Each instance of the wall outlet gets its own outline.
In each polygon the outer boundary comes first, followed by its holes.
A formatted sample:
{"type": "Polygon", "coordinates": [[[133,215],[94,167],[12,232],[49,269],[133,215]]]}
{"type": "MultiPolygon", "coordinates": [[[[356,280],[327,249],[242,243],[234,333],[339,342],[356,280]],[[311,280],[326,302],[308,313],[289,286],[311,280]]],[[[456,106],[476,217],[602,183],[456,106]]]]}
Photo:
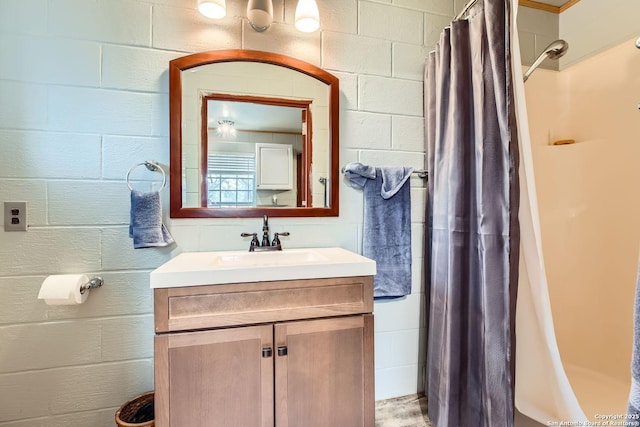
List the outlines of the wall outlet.
{"type": "Polygon", "coordinates": [[[27,231],[28,224],[27,221],[27,201],[21,202],[4,202],[4,227],[5,231],[27,231]]]}

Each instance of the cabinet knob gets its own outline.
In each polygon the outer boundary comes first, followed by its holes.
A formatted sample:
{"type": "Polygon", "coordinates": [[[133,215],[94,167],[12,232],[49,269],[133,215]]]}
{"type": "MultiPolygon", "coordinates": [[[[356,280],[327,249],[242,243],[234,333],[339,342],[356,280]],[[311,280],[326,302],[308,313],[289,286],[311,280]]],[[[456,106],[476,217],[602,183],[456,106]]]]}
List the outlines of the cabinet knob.
{"type": "Polygon", "coordinates": [[[262,349],[262,356],[263,358],[267,358],[271,357],[273,352],[271,347],[267,347],[262,349]]]}
{"type": "Polygon", "coordinates": [[[288,352],[288,350],[286,346],[280,346],[277,348],[277,352],[278,356],[286,356],[288,352]]]}

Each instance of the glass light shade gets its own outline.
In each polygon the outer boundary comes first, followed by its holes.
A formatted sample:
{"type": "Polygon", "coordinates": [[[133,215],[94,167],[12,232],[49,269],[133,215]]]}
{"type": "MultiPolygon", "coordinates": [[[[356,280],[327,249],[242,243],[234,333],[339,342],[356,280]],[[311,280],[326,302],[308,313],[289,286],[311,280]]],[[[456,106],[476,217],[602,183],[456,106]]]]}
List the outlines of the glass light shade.
{"type": "Polygon", "coordinates": [[[304,32],[313,32],[319,29],[320,24],[319,19],[319,12],[315,0],[299,0],[296,8],[295,17],[295,25],[298,30],[304,32]]]}
{"type": "Polygon", "coordinates": [[[201,14],[207,17],[214,19],[220,19],[226,16],[226,7],[225,0],[198,0],[198,9],[201,14]]]}
{"type": "Polygon", "coordinates": [[[234,137],[236,134],[235,124],[234,121],[230,120],[219,120],[218,123],[217,133],[222,136],[225,137],[234,137]]]}
{"type": "Polygon", "coordinates": [[[260,32],[266,30],[271,24],[273,20],[273,7],[272,0],[249,0],[247,6],[247,16],[251,25],[255,30],[260,32]]]}

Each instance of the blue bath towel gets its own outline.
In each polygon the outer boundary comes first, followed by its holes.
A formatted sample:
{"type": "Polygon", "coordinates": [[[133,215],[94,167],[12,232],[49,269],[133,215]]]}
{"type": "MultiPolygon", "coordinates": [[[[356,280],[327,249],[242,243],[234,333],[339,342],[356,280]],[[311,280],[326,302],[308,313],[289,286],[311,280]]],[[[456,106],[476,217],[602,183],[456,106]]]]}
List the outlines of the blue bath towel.
{"type": "Polygon", "coordinates": [[[411,294],[411,204],[409,179],[413,170],[411,167],[381,167],[375,168],[358,163],[351,163],[345,166],[345,176],[349,179],[351,187],[364,189],[364,220],[363,255],[376,261],[376,275],[374,279],[374,298],[395,298],[411,294]]]}
{"type": "Polygon", "coordinates": [[[633,345],[631,369],[632,373],[632,381],[628,405],[628,414],[640,415],[640,263],[639,261],[638,271],[636,293],[635,299],[634,330],[634,341],[633,345]]]}
{"type": "Polygon", "coordinates": [[[166,246],[174,242],[172,237],[162,222],[162,215],[160,197],[159,191],[145,193],[135,190],[131,190],[131,207],[130,216],[129,237],[133,238],[133,247],[136,249],[140,248],[159,247],[166,246]]]}

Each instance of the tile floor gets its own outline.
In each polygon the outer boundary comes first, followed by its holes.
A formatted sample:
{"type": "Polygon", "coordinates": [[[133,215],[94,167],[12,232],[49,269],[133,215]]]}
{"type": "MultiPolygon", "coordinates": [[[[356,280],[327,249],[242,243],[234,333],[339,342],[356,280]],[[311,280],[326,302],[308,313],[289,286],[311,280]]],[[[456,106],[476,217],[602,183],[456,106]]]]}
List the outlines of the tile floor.
{"type": "MultiPolygon", "coordinates": [[[[376,402],[376,418],[375,427],[434,427],[427,416],[427,402],[425,396],[412,395],[376,402]]],[[[515,427],[543,427],[543,425],[523,415],[516,410],[515,421],[515,427]]]]}
{"type": "Polygon", "coordinates": [[[376,417],[375,427],[433,427],[427,416],[427,402],[424,396],[414,395],[400,397],[376,402],[376,417]]]}

